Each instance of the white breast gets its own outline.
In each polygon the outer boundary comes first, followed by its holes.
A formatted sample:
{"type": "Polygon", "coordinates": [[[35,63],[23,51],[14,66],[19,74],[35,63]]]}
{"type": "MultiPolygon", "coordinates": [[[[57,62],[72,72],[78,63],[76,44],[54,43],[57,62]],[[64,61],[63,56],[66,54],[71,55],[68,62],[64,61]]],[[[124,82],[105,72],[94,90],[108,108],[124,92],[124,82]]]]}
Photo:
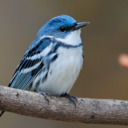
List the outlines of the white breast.
{"type": "MultiPolygon", "coordinates": [[[[79,74],[82,67],[83,61],[82,53],[83,54],[82,46],[78,46],[80,47],[68,48],[70,49],[63,47],[59,47],[57,51],[58,55],[58,57],[55,61],[50,64],[50,67],[46,81],[42,83],[42,81],[41,79],[43,78],[47,71],[43,72],[42,73],[39,78],[38,76],[34,82],[33,90],[35,88],[37,81],[41,80],[40,81],[40,83],[38,87],[41,90],[45,92],[51,93],[53,95],[60,95],[64,93],[69,93],[69,92],[74,84],[79,74]]],[[[67,37],[63,39],[57,38],[56,40],[63,42],[66,44],[73,45],[71,46],[77,45],[81,43],[80,32],[81,32],[80,30],[76,30],[76,31],[71,32],[67,37]]]]}
{"type": "MultiPolygon", "coordinates": [[[[40,84],[39,87],[42,91],[52,93],[50,94],[56,95],[60,95],[67,92],[68,93],[74,84],[78,76],[81,69],[83,63],[82,50],[82,45],[81,47],[68,49],[66,48],[60,47],[58,50],[59,55],[55,62],[53,62],[50,66],[50,68],[47,79],[44,83],[40,84]]],[[[42,76],[44,76],[44,73],[42,73],[42,76]]]]}

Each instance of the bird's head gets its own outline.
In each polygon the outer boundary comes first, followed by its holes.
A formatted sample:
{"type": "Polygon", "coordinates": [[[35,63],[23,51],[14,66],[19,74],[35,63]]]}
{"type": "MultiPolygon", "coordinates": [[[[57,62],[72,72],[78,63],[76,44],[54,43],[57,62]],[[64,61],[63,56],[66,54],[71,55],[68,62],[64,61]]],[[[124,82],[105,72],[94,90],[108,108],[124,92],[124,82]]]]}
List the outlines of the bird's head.
{"type": "Polygon", "coordinates": [[[81,28],[87,25],[89,23],[87,22],[78,22],[74,19],[71,17],[67,15],[60,15],[62,16],[58,16],[53,18],[44,25],[39,31],[37,35],[38,36],[40,37],[41,36],[45,35],[50,36],[54,36],[56,38],[60,39],[64,39],[68,37],[69,39],[69,37],[72,33],[72,39],[74,35],[75,36],[79,36],[80,38],[80,28],[81,28]]]}

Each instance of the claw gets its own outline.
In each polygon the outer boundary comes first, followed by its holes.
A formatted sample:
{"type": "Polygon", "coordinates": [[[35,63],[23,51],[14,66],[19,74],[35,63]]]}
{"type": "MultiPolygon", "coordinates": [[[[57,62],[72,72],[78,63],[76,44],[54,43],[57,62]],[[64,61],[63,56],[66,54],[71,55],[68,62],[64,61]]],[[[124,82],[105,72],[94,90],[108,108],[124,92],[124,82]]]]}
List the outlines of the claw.
{"type": "Polygon", "coordinates": [[[63,94],[60,96],[68,98],[72,103],[73,101],[73,103],[75,106],[76,107],[77,98],[66,93],[64,94],[63,94]]]}
{"type": "Polygon", "coordinates": [[[36,92],[43,95],[46,101],[49,103],[49,100],[47,95],[49,95],[49,93],[41,91],[40,89],[37,89],[36,92]]]}

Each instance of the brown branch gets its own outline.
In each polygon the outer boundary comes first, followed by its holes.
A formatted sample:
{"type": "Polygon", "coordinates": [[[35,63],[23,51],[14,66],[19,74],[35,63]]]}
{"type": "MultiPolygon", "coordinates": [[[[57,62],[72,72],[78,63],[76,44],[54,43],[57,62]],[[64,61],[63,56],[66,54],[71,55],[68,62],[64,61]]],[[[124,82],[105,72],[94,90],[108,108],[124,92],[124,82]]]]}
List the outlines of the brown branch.
{"type": "Polygon", "coordinates": [[[16,89],[0,86],[0,110],[3,110],[16,113],[23,115],[41,118],[46,119],[58,120],[63,121],[74,122],[78,122],[94,124],[94,123],[101,124],[111,124],[128,125],[128,101],[120,100],[95,99],[81,98],[76,98],[78,99],[76,109],[75,106],[68,99],[60,97],[50,96],[49,97],[49,103],[45,100],[43,96],[39,94],[27,91],[24,91],[16,89]]]}

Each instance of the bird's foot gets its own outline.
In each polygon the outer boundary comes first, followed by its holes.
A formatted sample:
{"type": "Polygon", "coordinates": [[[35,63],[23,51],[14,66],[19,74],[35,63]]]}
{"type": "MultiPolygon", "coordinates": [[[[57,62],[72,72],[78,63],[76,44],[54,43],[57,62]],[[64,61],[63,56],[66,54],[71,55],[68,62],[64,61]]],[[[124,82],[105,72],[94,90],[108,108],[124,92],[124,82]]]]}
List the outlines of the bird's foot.
{"type": "Polygon", "coordinates": [[[51,95],[49,93],[41,91],[40,89],[37,89],[36,92],[43,95],[46,101],[49,103],[49,100],[48,95],[51,95]]]}
{"type": "Polygon", "coordinates": [[[68,98],[72,103],[73,101],[73,103],[75,106],[76,107],[77,98],[66,93],[64,94],[62,94],[61,97],[65,97],[68,98]]]}

